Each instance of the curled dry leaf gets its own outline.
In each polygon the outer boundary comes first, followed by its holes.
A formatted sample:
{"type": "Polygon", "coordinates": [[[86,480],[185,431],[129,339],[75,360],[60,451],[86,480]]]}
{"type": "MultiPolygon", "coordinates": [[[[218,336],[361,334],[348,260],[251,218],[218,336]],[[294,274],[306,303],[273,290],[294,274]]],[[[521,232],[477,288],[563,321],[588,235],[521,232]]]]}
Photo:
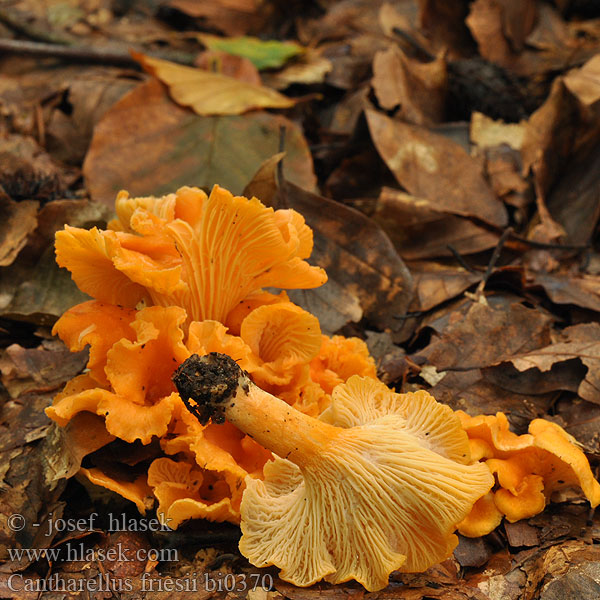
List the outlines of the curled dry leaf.
{"type": "Polygon", "coordinates": [[[506,225],[508,217],[505,207],[495,195],[483,177],[481,162],[470,156],[461,146],[445,137],[432,132],[424,128],[396,121],[374,110],[367,110],[366,115],[372,139],[379,153],[395,176],[398,182],[413,195],[424,198],[435,204],[437,209],[458,215],[477,218],[492,225],[499,227],[506,225]]]}
{"type": "Polygon", "coordinates": [[[600,405],[600,326],[596,323],[585,323],[566,328],[563,333],[565,341],[549,345],[508,359],[520,372],[534,367],[543,372],[550,370],[555,363],[578,358],[588,369],[587,374],[579,386],[578,393],[581,398],[600,405]]]}
{"type": "Polygon", "coordinates": [[[446,60],[441,56],[428,63],[422,63],[408,57],[394,44],[387,49],[379,51],[375,54],[373,65],[373,77],[371,82],[380,105],[388,110],[400,105],[400,116],[408,122],[421,125],[442,122],[444,114],[447,79],[446,60]]]}
{"type": "Polygon", "coordinates": [[[132,56],[150,73],[168,86],[170,95],[179,105],[191,107],[200,116],[221,115],[238,115],[253,109],[262,108],[289,108],[295,105],[295,101],[269,88],[244,82],[218,73],[213,73],[167,61],[150,57],[133,51],[132,56]]]}
{"type": "Polygon", "coordinates": [[[26,245],[29,235],[34,231],[37,226],[37,211],[40,204],[36,201],[28,201],[14,202],[7,198],[4,199],[0,198],[0,267],[5,267],[13,263],[22,248],[26,245]]]}

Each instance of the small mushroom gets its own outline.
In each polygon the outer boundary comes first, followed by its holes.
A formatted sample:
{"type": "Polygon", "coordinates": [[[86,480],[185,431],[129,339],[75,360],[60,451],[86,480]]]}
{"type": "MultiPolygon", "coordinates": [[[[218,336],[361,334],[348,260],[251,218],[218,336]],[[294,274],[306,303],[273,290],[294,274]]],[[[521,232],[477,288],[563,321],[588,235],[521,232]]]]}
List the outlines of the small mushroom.
{"type": "Polygon", "coordinates": [[[280,566],[282,578],[298,586],[308,586],[323,578],[333,583],[357,579],[368,591],[384,588],[392,570],[421,571],[449,556],[458,541],[452,531],[466,517],[475,502],[490,490],[494,480],[488,468],[480,464],[470,465],[468,439],[450,408],[437,403],[428,393],[398,395],[376,380],[354,376],[334,390],[330,407],[322,420],[309,417],[256,386],[232,359],[219,353],[202,356],[193,355],[178,368],[173,379],[185,404],[201,423],[229,421],[280,457],[264,466],[265,481],[247,478],[241,509],[243,535],[239,549],[255,566],[280,566]]]}

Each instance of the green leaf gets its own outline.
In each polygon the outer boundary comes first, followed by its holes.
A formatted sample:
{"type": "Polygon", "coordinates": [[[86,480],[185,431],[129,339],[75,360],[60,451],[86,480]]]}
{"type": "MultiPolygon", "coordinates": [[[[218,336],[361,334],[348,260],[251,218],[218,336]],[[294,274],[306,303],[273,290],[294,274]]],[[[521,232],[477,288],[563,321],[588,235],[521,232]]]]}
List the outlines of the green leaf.
{"type": "Polygon", "coordinates": [[[284,42],[273,40],[264,41],[254,37],[245,36],[224,38],[207,34],[199,34],[198,38],[209,50],[218,50],[249,59],[259,70],[281,67],[290,59],[304,52],[304,48],[300,45],[292,42],[284,42]]]}

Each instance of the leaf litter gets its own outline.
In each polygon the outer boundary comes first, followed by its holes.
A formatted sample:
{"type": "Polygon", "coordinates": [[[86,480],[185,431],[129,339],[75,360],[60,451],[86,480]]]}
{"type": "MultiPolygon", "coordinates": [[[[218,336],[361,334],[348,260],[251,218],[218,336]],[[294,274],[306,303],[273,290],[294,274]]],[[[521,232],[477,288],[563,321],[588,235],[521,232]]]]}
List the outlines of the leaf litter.
{"type": "MultiPolygon", "coordinates": [[[[325,332],[363,337],[377,360],[379,376],[398,390],[428,389],[440,401],[472,414],[506,412],[514,430],[522,434],[532,418],[545,417],[559,424],[580,441],[596,469],[600,466],[600,259],[598,178],[600,14],[580,2],[496,2],[492,0],[450,4],[434,0],[395,2],[355,0],[306,4],[301,11],[272,1],[228,0],[200,3],[177,0],[163,3],[73,2],[66,5],[24,0],[1,7],[0,47],[19,54],[0,58],[0,265],[0,312],[2,391],[0,431],[0,557],[0,588],[2,597],[38,597],[10,592],[7,576],[20,571],[42,580],[52,572],[90,578],[105,570],[135,582],[122,599],[160,597],[141,588],[141,570],[159,579],[192,571],[216,577],[255,573],[239,556],[230,530],[211,525],[204,536],[194,523],[163,537],[134,535],[125,542],[145,547],[180,543],[182,551],[178,564],[73,564],[7,560],[6,548],[59,546],[66,538],[30,527],[53,515],[75,517],[122,508],[113,497],[92,499],[73,475],[100,441],[64,435],[50,425],[43,411],[62,384],[82,369],[85,359],[50,340],[49,328],[63,311],[84,298],[54,261],[53,234],[65,224],[101,227],[110,217],[115,194],[124,187],[134,195],[159,194],[190,184],[209,189],[215,183],[303,213],[316,235],[312,263],[326,267],[330,281],[322,288],[296,294],[294,300],[319,316],[325,332]],[[29,526],[11,534],[5,522],[12,513],[24,513],[29,526]],[[196,554],[201,546],[222,560],[216,569],[196,554]],[[133,45],[149,73],[137,70],[127,51],[133,45]],[[55,58],[57,45],[68,46],[71,58],[55,58]]],[[[453,558],[419,575],[393,575],[387,590],[366,595],[354,583],[298,589],[275,578],[272,590],[232,591],[228,597],[286,599],[354,597],[385,598],[598,598],[600,526],[576,496],[565,495],[534,519],[502,525],[485,539],[461,540],[453,558]]],[[[101,548],[117,542],[104,531],[102,539],[87,535],[84,543],[101,548]]],[[[130,459],[145,464],[143,452],[130,459]]]]}

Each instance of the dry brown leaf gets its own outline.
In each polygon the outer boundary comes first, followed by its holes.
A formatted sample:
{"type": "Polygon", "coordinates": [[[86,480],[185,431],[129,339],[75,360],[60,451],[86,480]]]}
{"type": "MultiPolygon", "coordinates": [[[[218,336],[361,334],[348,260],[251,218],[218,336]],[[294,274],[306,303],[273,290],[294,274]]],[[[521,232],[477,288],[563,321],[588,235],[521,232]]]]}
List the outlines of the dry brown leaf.
{"type": "Polygon", "coordinates": [[[408,260],[413,260],[444,256],[452,256],[448,244],[461,254],[476,253],[496,246],[498,239],[496,234],[481,226],[461,217],[441,211],[436,203],[395,190],[384,187],[377,202],[373,217],[383,228],[390,237],[401,256],[408,260]]]}
{"type": "Polygon", "coordinates": [[[366,113],[371,136],[378,151],[400,184],[412,195],[430,200],[439,210],[463,216],[474,217],[498,227],[506,225],[508,217],[505,207],[492,191],[483,176],[481,162],[471,157],[459,144],[424,128],[394,120],[373,110],[367,110],[366,113]]]}
{"type": "Polygon", "coordinates": [[[569,71],[564,78],[564,82],[569,91],[573,94],[585,105],[591,106],[600,100],[600,53],[588,61],[580,68],[569,71]]]}
{"type": "Polygon", "coordinates": [[[520,372],[534,367],[543,372],[550,370],[555,363],[575,359],[579,359],[588,369],[586,376],[580,384],[578,391],[580,398],[600,405],[600,325],[596,323],[585,323],[566,328],[563,333],[565,341],[554,344],[507,358],[520,372]]]}
{"type": "MultiPolygon", "coordinates": [[[[405,313],[412,296],[412,279],[408,270],[394,249],[388,237],[375,222],[356,210],[306,191],[286,182],[284,191],[290,207],[304,215],[308,224],[313,228],[315,243],[312,260],[327,270],[330,279],[358,298],[365,317],[379,329],[391,331],[393,335],[399,335],[404,323],[393,317],[405,313]]],[[[328,283],[315,291],[326,287],[328,283]]]]}
{"type": "Polygon", "coordinates": [[[43,347],[27,349],[22,347],[17,344],[13,344],[4,351],[0,359],[0,365],[2,376],[2,383],[12,398],[16,398],[25,393],[34,392],[45,392],[57,389],[69,380],[82,371],[87,361],[88,354],[87,349],[81,352],[71,353],[62,343],[52,344],[49,349],[43,347]]]}
{"type": "Polygon", "coordinates": [[[386,49],[376,53],[373,62],[373,77],[371,82],[379,103],[385,109],[392,109],[400,105],[400,114],[407,122],[423,125],[441,122],[444,118],[447,80],[446,60],[440,55],[433,61],[426,63],[419,62],[406,56],[395,44],[386,49]]]}
{"type": "Polygon", "coordinates": [[[600,312],[600,278],[596,276],[585,276],[577,277],[564,275],[539,272],[533,273],[528,271],[527,278],[535,287],[537,285],[542,286],[552,301],[557,304],[571,304],[595,311],[600,312]]]}
{"type": "Polygon", "coordinates": [[[37,226],[37,211],[40,204],[36,201],[28,201],[14,202],[9,199],[2,199],[0,196],[0,268],[12,264],[21,250],[27,242],[28,236],[34,231],[37,226]]]}
{"type": "Polygon", "coordinates": [[[448,371],[436,385],[428,390],[437,400],[449,405],[455,410],[462,410],[473,416],[481,414],[494,414],[499,411],[505,412],[509,417],[511,423],[519,432],[526,432],[530,421],[545,414],[555,398],[555,393],[537,394],[518,393],[512,390],[507,390],[487,380],[482,370],[474,369],[465,371],[448,371]]]}
{"type": "Polygon", "coordinates": [[[93,198],[113,207],[115,197],[119,190],[126,189],[135,196],[166,194],[185,185],[210,188],[217,183],[235,194],[241,193],[263,161],[276,152],[280,143],[281,127],[285,129],[286,161],[284,171],[289,179],[308,189],[314,188],[316,181],[309,149],[300,127],[285,117],[260,111],[242,115],[201,117],[171,101],[162,85],[154,78],[130,92],[109,110],[97,126],[83,169],[88,190],[93,198]]]}
{"type": "Polygon", "coordinates": [[[597,145],[586,159],[573,158],[566,169],[566,173],[556,184],[549,193],[547,200],[547,206],[553,218],[563,227],[567,234],[566,243],[578,245],[583,245],[589,243],[600,219],[600,203],[598,193],[600,186],[600,145],[597,145]]]}
{"type": "Polygon", "coordinates": [[[208,25],[217,29],[230,36],[241,35],[251,32],[260,30],[266,21],[270,13],[270,9],[260,0],[213,0],[209,2],[200,2],[196,0],[168,0],[168,5],[181,11],[191,17],[204,19],[208,25]]]}
{"type": "Polygon", "coordinates": [[[323,83],[328,73],[332,70],[333,66],[331,62],[327,58],[323,57],[321,49],[307,48],[305,52],[283,68],[276,71],[267,71],[262,74],[264,83],[270,87],[280,90],[284,89],[293,84],[297,84],[310,85],[323,83]]]}
{"type": "Polygon", "coordinates": [[[433,365],[440,371],[456,368],[461,370],[482,368],[496,364],[504,360],[508,360],[516,354],[523,354],[545,346],[549,342],[551,318],[536,309],[531,309],[516,303],[511,305],[508,311],[495,309],[485,304],[473,303],[464,317],[457,312],[456,318],[444,331],[442,335],[433,339],[432,343],[418,354],[427,358],[427,363],[433,365]]]}
{"type": "Polygon", "coordinates": [[[262,108],[290,108],[295,105],[295,101],[269,88],[245,82],[222,74],[210,72],[147,56],[133,51],[132,56],[150,73],[168,86],[170,95],[179,104],[192,108],[200,116],[221,115],[238,115],[253,109],[262,108]]]}
{"type": "Polygon", "coordinates": [[[463,268],[438,263],[421,261],[409,263],[407,265],[413,277],[415,288],[415,297],[409,311],[426,311],[446,301],[459,295],[473,284],[481,280],[483,275],[467,271],[463,268]]]}

